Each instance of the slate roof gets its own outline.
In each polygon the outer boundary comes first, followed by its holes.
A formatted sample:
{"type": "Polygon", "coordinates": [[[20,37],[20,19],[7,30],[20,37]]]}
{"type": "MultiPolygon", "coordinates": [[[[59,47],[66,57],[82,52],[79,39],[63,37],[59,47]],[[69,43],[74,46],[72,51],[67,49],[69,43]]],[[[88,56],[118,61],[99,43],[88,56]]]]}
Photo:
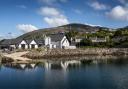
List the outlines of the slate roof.
{"type": "MultiPolygon", "coordinates": [[[[23,40],[9,39],[5,39],[1,41],[0,44],[1,45],[13,45],[21,43],[23,40]]],[[[44,40],[40,39],[35,39],[34,41],[38,44],[44,44],[44,40]]],[[[30,40],[24,40],[27,44],[30,44],[33,40],[34,39],[30,40]]]]}
{"type": "Polygon", "coordinates": [[[48,35],[51,39],[52,42],[57,42],[62,40],[65,35],[64,33],[59,33],[57,34],[52,34],[48,35]]]}
{"type": "Polygon", "coordinates": [[[43,40],[41,39],[37,39],[33,40],[38,44],[40,44],[44,45],[45,43],[43,38],[43,40]]]}
{"type": "Polygon", "coordinates": [[[0,40],[0,45],[12,45],[16,42],[15,41],[14,39],[5,39],[1,41],[0,40]]]}
{"type": "Polygon", "coordinates": [[[33,40],[38,44],[44,44],[44,39],[33,39],[29,40],[25,40],[27,44],[30,44],[33,40]]]}
{"type": "Polygon", "coordinates": [[[28,44],[29,44],[34,40],[23,40],[28,44]]]}
{"type": "MultiPolygon", "coordinates": [[[[33,39],[29,40],[21,39],[5,39],[1,41],[0,40],[0,45],[13,45],[21,43],[23,40],[26,41],[27,44],[30,44],[33,40],[38,44],[44,44],[44,39],[33,39]]],[[[52,42],[57,42],[62,40],[65,35],[64,33],[59,33],[57,34],[52,34],[48,35],[51,39],[52,42]]]]}
{"type": "Polygon", "coordinates": [[[88,39],[92,40],[90,41],[97,42],[106,42],[106,38],[102,38],[92,37],[88,39]]]}
{"type": "Polygon", "coordinates": [[[22,39],[14,39],[13,44],[18,44],[22,42],[24,40],[22,39]]]}

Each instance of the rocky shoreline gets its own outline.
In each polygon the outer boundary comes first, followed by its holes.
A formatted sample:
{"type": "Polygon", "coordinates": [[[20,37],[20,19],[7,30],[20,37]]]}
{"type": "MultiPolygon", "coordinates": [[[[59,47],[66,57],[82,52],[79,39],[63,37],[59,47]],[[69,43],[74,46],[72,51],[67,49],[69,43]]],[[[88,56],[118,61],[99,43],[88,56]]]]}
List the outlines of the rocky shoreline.
{"type": "Polygon", "coordinates": [[[88,48],[84,49],[71,49],[73,50],[69,49],[56,49],[44,51],[39,51],[41,52],[37,51],[31,51],[28,53],[22,56],[25,57],[32,59],[42,59],[57,58],[62,58],[71,57],[78,56],[76,57],[89,56],[104,56],[108,55],[115,56],[124,56],[128,55],[128,49],[126,48],[88,48]]]}

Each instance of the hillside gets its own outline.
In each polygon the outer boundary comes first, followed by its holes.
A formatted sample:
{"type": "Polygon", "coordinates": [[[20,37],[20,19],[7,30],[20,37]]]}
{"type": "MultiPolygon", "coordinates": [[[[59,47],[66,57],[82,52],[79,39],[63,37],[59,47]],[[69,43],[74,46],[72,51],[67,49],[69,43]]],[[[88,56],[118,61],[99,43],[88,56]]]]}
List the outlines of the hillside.
{"type": "Polygon", "coordinates": [[[57,27],[51,28],[41,29],[31,32],[27,33],[22,35],[15,39],[28,39],[39,38],[43,38],[44,36],[44,34],[50,34],[54,33],[63,32],[75,31],[81,33],[88,33],[86,32],[91,33],[98,31],[100,29],[108,29],[108,28],[96,26],[91,26],[82,24],[78,24],[75,23],[71,24],[70,24],[57,27]]]}
{"type": "Polygon", "coordinates": [[[128,26],[126,26],[121,28],[115,29],[118,30],[128,30],[128,26]]]}

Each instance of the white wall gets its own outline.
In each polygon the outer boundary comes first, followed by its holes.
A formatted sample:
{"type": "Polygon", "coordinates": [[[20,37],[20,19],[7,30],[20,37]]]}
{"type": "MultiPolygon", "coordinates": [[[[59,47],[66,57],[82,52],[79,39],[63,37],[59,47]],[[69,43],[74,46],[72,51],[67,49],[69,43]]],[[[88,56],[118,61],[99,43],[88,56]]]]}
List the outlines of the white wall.
{"type": "Polygon", "coordinates": [[[52,44],[51,43],[51,38],[50,37],[46,37],[44,38],[45,42],[45,46],[52,44]]]}
{"type": "Polygon", "coordinates": [[[24,41],[21,41],[21,42],[18,46],[19,49],[23,49],[22,48],[23,43],[25,45],[25,49],[28,49],[28,43],[27,45],[26,41],[22,40],[24,41]]]}
{"type": "Polygon", "coordinates": [[[76,49],[76,46],[67,46],[69,47],[65,47],[64,49],[76,49]]]}
{"type": "Polygon", "coordinates": [[[75,42],[81,42],[82,39],[75,39],[75,42]]]}
{"type": "Polygon", "coordinates": [[[67,38],[66,37],[65,35],[62,40],[57,42],[51,42],[52,46],[52,48],[62,48],[64,46],[65,47],[69,47],[70,45],[70,44],[67,38]]]}
{"type": "Polygon", "coordinates": [[[16,45],[11,45],[9,46],[15,49],[16,47],[16,45]]]}
{"type": "Polygon", "coordinates": [[[61,45],[60,43],[62,49],[62,47],[69,47],[70,45],[70,44],[67,38],[66,37],[65,35],[61,41],[61,45]],[[65,39],[66,39],[66,40],[65,41],[65,39]],[[64,41],[64,42],[63,43],[63,41],[64,41]]]}
{"type": "Polygon", "coordinates": [[[60,48],[60,42],[51,42],[51,43],[54,47],[55,48],[60,48]]]}
{"type": "Polygon", "coordinates": [[[32,45],[35,45],[35,49],[39,48],[38,47],[37,43],[33,40],[29,45],[29,48],[32,49],[32,45]]]}

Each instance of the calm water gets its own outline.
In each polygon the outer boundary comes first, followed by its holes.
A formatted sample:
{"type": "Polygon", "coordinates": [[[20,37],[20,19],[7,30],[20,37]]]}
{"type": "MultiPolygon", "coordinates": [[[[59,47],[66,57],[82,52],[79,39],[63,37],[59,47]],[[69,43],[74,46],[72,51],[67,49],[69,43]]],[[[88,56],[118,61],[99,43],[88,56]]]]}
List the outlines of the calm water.
{"type": "Polygon", "coordinates": [[[76,61],[56,62],[50,62],[34,64],[26,64],[28,65],[22,64],[1,64],[0,71],[0,89],[128,89],[128,62],[124,60],[116,60],[118,61],[100,62],[95,61],[90,63],[91,62],[86,63],[85,61],[76,61]]]}

